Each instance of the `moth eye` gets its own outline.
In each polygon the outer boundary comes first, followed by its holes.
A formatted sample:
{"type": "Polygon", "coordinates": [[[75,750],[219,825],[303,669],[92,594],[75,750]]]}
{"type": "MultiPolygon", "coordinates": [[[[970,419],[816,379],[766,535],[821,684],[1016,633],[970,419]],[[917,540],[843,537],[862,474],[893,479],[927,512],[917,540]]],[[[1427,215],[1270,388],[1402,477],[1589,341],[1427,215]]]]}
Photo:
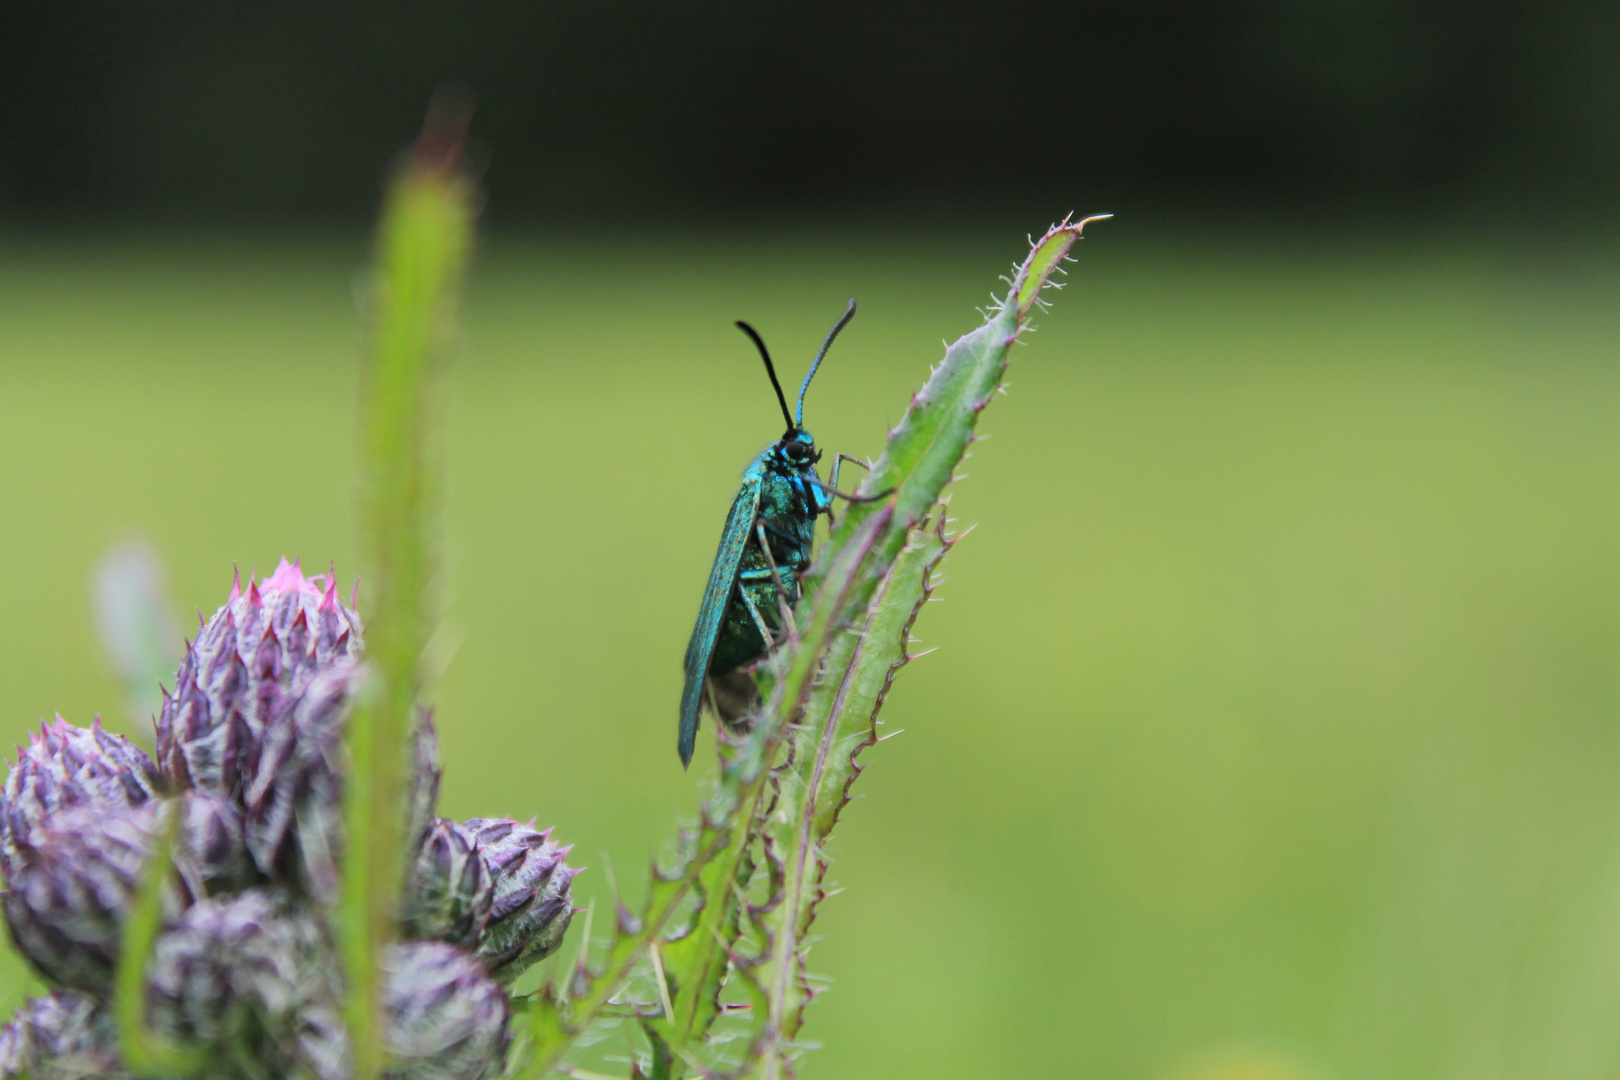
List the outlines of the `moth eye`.
{"type": "Polygon", "coordinates": [[[790,457],[797,459],[801,459],[807,456],[811,452],[805,444],[797,442],[792,442],[787,445],[786,452],[790,457]]]}

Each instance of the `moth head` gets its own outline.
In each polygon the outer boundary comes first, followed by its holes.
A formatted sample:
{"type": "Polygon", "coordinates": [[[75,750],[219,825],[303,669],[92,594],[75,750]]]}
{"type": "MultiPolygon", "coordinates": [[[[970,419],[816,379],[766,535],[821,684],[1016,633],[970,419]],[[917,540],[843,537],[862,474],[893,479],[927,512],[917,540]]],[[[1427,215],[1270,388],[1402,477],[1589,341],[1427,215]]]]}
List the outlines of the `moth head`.
{"type": "Polygon", "coordinates": [[[794,466],[804,466],[814,464],[821,456],[816,449],[813,436],[801,427],[796,426],[788,431],[778,443],[778,451],[794,466]]]}

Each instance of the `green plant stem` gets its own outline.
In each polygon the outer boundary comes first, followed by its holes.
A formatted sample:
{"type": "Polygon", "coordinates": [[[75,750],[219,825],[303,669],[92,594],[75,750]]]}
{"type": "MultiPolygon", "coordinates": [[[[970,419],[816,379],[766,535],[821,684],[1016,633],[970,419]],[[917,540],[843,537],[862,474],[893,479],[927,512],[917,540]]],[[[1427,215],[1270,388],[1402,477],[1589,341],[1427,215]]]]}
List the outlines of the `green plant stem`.
{"type": "Polygon", "coordinates": [[[172,870],[172,853],[181,817],[181,808],[172,802],[164,808],[161,835],[143,867],[140,882],[121,934],[120,951],[115,974],[114,1014],[124,1063],[137,1074],[171,1077],[193,1075],[206,1064],[206,1055],[196,1049],[172,1045],[147,1029],[144,1015],[147,966],[165,921],[163,895],[172,870]]]}
{"type": "Polygon", "coordinates": [[[378,1023],[379,951],[392,937],[402,873],[402,811],[409,734],[420,675],[419,665],[433,615],[428,594],[435,580],[433,429],[436,382],[454,342],[454,326],[472,233],[472,188],[458,168],[459,134],[431,116],[421,140],[390,183],[380,223],[372,284],[370,337],[362,397],[363,481],[361,518],[372,607],[368,617],[367,678],[346,731],[350,763],[345,794],[346,841],[339,930],[347,982],[346,1014],[356,1079],[368,1080],[380,1070],[381,1052],[378,1023]]]}

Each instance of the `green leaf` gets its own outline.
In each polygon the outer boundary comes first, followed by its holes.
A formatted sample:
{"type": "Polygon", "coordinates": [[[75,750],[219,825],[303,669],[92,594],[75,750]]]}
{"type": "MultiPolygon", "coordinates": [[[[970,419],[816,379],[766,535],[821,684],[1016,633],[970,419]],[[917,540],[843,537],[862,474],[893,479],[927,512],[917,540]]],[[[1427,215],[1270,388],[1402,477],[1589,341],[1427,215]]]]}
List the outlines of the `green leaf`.
{"type": "Polygon", "coordinates": [[[700,1044],[720,1012],[720,996],[740,928],[738,893],[752,877],[754,864],[748,848],[754,828],[733,828],[726,850],[701,870],[695,889],[696,912],[687,929],[662,947],[662,958],[672,997],[672,1017],[649,1021],[654,1031],[678,1052],[700,1044]]]}
{"type": "Polygon", "coordinates": [[[808,697],[801,682],[773,695],[762,728],[795,717],[787,761],[774,772],[775,804],[762,823],[764,847],[776,887],[771,902],[751,913],[764,947],[742,966],[757,1002],[750,1055],[762,1076],[773,1079],[791,1073],[804,1008],[814,993],[805,969],[806,935],[822,897],[826,862],[822,852],[857,773],[856,754],[875,739],[876,716],[896,670],[906,662],[911,625],[928,594],[933,573],[948,548],[941,495],[971,442],[977,418],[998,390],[1011,346],[1027,327],[1030,313],[1086,223],[1092,219],[1049,229],[1015,271],[1010,290],[981,327],[956,341],[911,404],[859,492],[878,501],[851,504],[807,578],[808,598],[799,608],[800,643],[785,664],[791,676],[818,671],[808,697]],[[812,654],[805,642],[830,628],[834,639],[812,654]],[[932,532],[922,529],[932,508],[937,516],[932,532]]]}
{"type": "Polygon", "coordinates": [[[877,588],[862,626],[844,631],[829,652],[823,673],[797,725],[789,758],[773,775],[776,803],[763,826],[781,884],[774,902],[754,914],[766,948],[745,967],[746,977],[765,1006],[756,1024],[764,1074],[785,1072],[806,1006],[815,994],[805,965],[808,948],[805,938],[825,892],[828,863],[822,852],[860,770],[857,754],[878,741],[877,717],[896,672],[911,659],[907,648],[914,620],[929,596],[936,569],[951,545],[944,532],[944,504],[938,506],[932,528],[918,528],[877,588]]]}
{"type": "Polygon", "coordinates": [[[370,338],[363,378],[361,530],[368,559],[367,578],[373,605],[368,617],[367,678],[346,729],[349,764],[345,790],[346,839],[339,930],[347,983],[346,1018],[353,1048],[354,1076],[363,1080],[377,1075],[382,1057],[378,1029],[379,949],[391,939],[403,868],[402,806],[412,714],[421,679],[420,662],[433,620],[429,594],[435,580],[435,386],[455,343],[455,324],[473,229],[473,187],[458,165],[465,115],[446,110],[440,100],[430,112],[424,132],[390,183],[380,222],[372,282],[370,338]]]}
{"type": "Polygon", "coordinates": [[[853,503],[835,530],[829,546],[840,547],[881,506],[891,507],[896,527],[879,549],[878,563],[885,566],[898,550],[905,537],[940,496],[969,445],[978,416],[999,388],[1010,348],[1028,326],[1032,310],[1086,224],[1111,215],[1102,215],[1052,227],[1032,248],[1029,256],[1015,270],[1008,294],[996,305],[983,325],[954,342],[923,388],[913,397],[901,423],[890,433],[887,446],[858,491],[867,496],[893,491],[886,504],[853,503]]]}

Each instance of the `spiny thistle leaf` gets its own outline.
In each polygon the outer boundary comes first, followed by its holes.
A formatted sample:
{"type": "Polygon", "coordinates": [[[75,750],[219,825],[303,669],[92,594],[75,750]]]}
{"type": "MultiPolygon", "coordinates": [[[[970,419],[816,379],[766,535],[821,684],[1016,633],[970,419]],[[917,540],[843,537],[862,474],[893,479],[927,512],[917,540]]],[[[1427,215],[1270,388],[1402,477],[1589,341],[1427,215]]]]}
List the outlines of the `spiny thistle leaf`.
{"type": "Polygon", "coordinates": [[[378,957],[391,938],[404,868],[402,815],[408,734],[420,678],[419,664],[432,624],[428,595],[435,578],[433,417],[436,380],[454,345],[454,324],[472,236],[474,188],[459,164],[467,116],[464,106],[436,98],[423,133],[390,184],[378,233],[362,422],[365,475],[361,522],[368,553],[373,608],[368,641],[369,678],[346,731],[351,767],[345,792],[346,855],[343,866],[340,932],[348,988],[346,1018],[350,1033],[355,1077],[368,1080],[379,1072],[382,1051],[378,1029],[381,986],[378,957]]]}
{"type": "Polygon", "coordinates": [[[1025,329],[1042,292],[1091,218],[1049,229],[1014,273],[1009,291],[979,328],[956,341],[916,396],[859,490],[862,496],[888,498],[852,504],[806,578],[807,597],[798,610],[799,642],[780,663],[786,674],[776,683],[757,731],[781,728],[791,716],[795,728],[788,759],[776,772],[776,802],[761,835],[772,886],[771,901],[750,913],[764,944],[743,966],[755,1005],[748,1064],[770,1080],[791,1073],[804,1006],[813,994],[804,969],[805,936],[819,900],[825,867],[819,848],[829,834],[855,774],[853,756],[866,738],[848,725],[871,725],[897,665],[904,662],[906,637],[947,541],[937,526],[933,543],[910,542],[941,496],[972,440],[977,418],[998,390],[1011,346],[1025,329]],[[907,585],[891,571],[904,553],[907,585]],[[860,621],[863,630],[845,629],[860,621]],[[864,621],[855,615],[865,605],[864,621]]]}
{"type": "Polygon", "coordinates": [[[655,1034],[667,1044],[684,1049],[701,1043],[720,1012],[720,996],[740,929],[739,892],[752,877],[754,863],[749,846],[756,826],[751,825],[733,830],[727,849],[702,870],[695,890],[699,907],[687,931],[663,945],[662,956],[672,998],[672,1017],[649,1021],[655,1034]]]}
{"type": "Polygon", "coordinates": [[[862,629],[845,631],[829,653],[824,673],[794,731],[792,755],[773,775],[777,802],[765,821],[767,851],[780,860],[781,893],[774,902],[751,914],[769,949],[744,966],[745,976],[767,1005],[762,1029],[778,1051],[790,1046],[802,1025],[804,1009],[815,993],[805,966],[807,933],[822,899],[828,863],[822,850],[850,796],[849,790],[860,770],[856,755],[878,740],[877,715],[896,672],[909,661],[907,645],[915,618],[928,598],[934,573],[952,543],[944,534],[944,504],[939,505],[936,527],[916,529],[875,594],[862,629]]]}
{"type": "MultiPolygon", "coordinates": [[[[948,545],[943,539],[921,534],[918,543],[905,549],[873,602],[864,633],[842,632],[827,653],[824,670],[847,672],[842,684],[819,680],[798,723],[788,730],[792,747],[770,780],[771,802],[762,819],[734,832],[730,847],[701,872],[698,893],[702,904],[688,929],[663,947],[662,957],[673,992],[673,1016],[642,1019],[655,1048],[674,1055],[668,1065],[678,1076],[721,1012],[720,991],[736,953],[742,928],[739,896],[754,872],[750,841],[764,833],[774,883],[767,918],[799,904],[784,893],[781,851],[797,807],[785,793],[784,770],[800,777],[817,777],[815,843],[829,835],[839,810],[849,800],[845,789],[858,770],[853,757],[876,740],[876,711],[895,671],[906,662],[905,645],[912,621],[926,593],[924,583],[948,545]],[[834,733],[817,744],[808,735],[818,729],[834,733]]],[[[797,921],[808,927],[820,889],[805,890],[804,916],[797,921]]],[[[748,989],[764,1004],[761,972],[750,969],[748,989]]],[[[817,858],[814,884],[818,885],[826,866],[817,858]]],[[[654,1067],[664,1067],[663,1059],[655,1057],[654,1067]]]]}
{"type": "Polygon", "coordinates": [[[830,549],[846,544],[865,520],[889,506],[898,527],[886,538],[879,555],[880,564],[892,559],[907,535],[940,496],[970,443],[978,415],[989,403],[1000,383],[1008,361],[1008,350],[1029,324],[1029,317],[1042,292],[1087,224],[1111,215],[1099,215],[1072,223],[1067,221],[1047,231],[1015,271],[1008,294],[996,305],[983,325],[954,342],[923,388],[915,394],[901,423],[891,432],[885,450],[858,490],[866,496],[892,490],[894,495],[884,503],[853,503],[832,534],[830,549]]]}

